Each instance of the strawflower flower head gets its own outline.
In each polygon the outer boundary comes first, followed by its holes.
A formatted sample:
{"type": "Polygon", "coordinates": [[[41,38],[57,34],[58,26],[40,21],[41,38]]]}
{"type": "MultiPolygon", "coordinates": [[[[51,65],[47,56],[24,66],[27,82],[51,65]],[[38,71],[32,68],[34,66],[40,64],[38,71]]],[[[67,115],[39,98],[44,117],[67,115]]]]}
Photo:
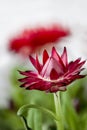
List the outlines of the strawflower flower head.
{"type": "Polygon", "coordinates": [[[84,65],[85,61],[82,61],[81,63],[81,58],[76,59],[75,61],[70,61],[72,62],[68,63],[67,51],[65,47],[64,48],[62,55],[60,56],[57,52],[54,46],[52,49],[51,56],[49,56],[46,50],[44,50],[43,55],[43,62],[42,64],[40,63],[37,55],[36,54],[36,58],[34,58],[31,56],[29,56],[29,58],[34,67],[36,68],[37,72],[31,70],[23,72],[22,71],[18,71],[21,72],[19,73],[25,76],[24,78],[18,80],[23,83],[20,87],[24,87],[26,89],[30,90],[34,89],[43,91],[50,92],[65,91],[67,86],[68,85],[77,79],[79,79],[85,77],[85,75],[80,75],[80,73],[84,68],[81,67],[84,65]]]}
{"type": "Polygon", "coordinates": [[[21,33],[21,34],[11,39],[9,43],[9,50],[15,52],[15,53],[19,53],[23,55],[24,53],[24,55],[28,55],[32,53],[34,53],[39,50],[42,46],[48,44],[50,45],[50,43],[54,43],[55,41],[55,43],[62,38],[70,35],[70,33],[69,29],[66,29],[62,27],[59,25],[54,25],[56,26],[46,27],[39,27],[31,29],[26,29],[22,32],[21,33]]]}

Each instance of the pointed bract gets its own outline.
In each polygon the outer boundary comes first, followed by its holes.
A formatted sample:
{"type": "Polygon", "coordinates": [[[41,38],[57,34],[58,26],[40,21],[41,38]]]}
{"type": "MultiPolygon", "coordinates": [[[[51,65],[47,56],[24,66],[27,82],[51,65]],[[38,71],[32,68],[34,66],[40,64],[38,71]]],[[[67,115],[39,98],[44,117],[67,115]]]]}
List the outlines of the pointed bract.
{"type": "Polygon", "coordinates": [[[47,60],[48,60],[49,56],[46,50],[44,50],[43,53],[43,64],[44,66],[47,60]]]}
{"type": "Polygon", "coordinates": [[[67,67],[68,63],[67,52],[66,47],[64,47],[64,50],[62,55],[61,58],[65,66],[67,67]]]}
{"type": "Polygon", "coordinates": [[[36,67],[39,73],[41,72],[42,66],[39,62],[38,57],[36,54],[36,67]]]}
{"type": "Polygon", "coordinates": [[[52,51],[52,57],[60,64],[61,68],[61,69],[65,70],[65,67],[61,58],[58,53],[57,53],[55,48],[53,46],[52,51]]]}

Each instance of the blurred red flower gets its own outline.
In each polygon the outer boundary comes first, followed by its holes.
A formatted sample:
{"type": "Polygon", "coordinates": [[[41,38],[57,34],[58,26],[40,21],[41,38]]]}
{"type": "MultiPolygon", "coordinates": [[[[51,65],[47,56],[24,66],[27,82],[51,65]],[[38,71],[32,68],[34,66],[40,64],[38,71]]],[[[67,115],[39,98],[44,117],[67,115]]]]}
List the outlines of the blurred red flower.
{"type": "Polygon", "coordinates": [[[24,30],[19,36],[14,38],[10,40],[9,46],[9,50],[12,51],[14,51],[16,53],[20,53],[24,54],[23,53],[28,55],[35,52],[35,51],[39,49],[44,45],[48,43],[51,44],[49,43],[58,42],[56,41],[60,40],[60,38],[68,36],[70,33],[71,32],[67,29],[65,29],[59,25],[59,26],[56,25],[48,28],[37,28],[24,30]]]}
{"type": "Polygon", "coordinates": [[[34,89],[49,92],[65,91],[66,90],[66,86],[68,85],[75,80],[78,79],[85,77],[85,75],[80,75],[80,72],[85,68],[80,68],[84,65],[85,61],[79,62],[82,60],[79,58],[76,60],[69,63],[68,64],[67,52],[65,47],[64,50],[61,56],[57,53],[55,48],[53,46],[51,56],[49,56],[46,50],[44,50],[43,55],[43,62],[41,65],[38,59],[38,57],[37,55],[35,60],[32,56],[29,56],[31,62],[35,68],[36,68],[37,72],[31,71],[24,71],[26,72],[19,71],[20,73],[21,74],[25,76],[24,78],[18,80],[23,83],[21,86],[21,87],[25,87],[23,88],[31,90],[34,89]]]}

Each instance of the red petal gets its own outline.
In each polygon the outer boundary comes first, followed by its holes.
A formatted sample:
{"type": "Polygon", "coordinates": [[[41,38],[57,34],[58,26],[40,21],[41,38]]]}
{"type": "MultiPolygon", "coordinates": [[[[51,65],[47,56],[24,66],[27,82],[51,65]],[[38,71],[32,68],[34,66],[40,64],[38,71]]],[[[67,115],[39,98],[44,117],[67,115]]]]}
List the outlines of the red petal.
{"type": "Polygon", "coordinates": [[[62,55],[61,58],[65,66],[67,67],[68,63],[67,52],[66,47],[64,47],[64,50],[62,55]]]}
{"type": "Polygon", "coordinates": [[[50,82],[38,81],[38,82],[30,84],[27,88],[27,89],[31,89],[29,90],[34,89],[45,91],[49,89],[51,85],[50,82]]]}
{"type": "Polygon", "coordinates": [[[36,67],[39,73],[41,72],[42,68],[41,64],[39,62],[37,54],[36,56],[36,67]]]}
{"type": "Polygon", "coordinates": [[[83,70],[81,68],[85,63],[87,61],[84,61],[80,63],[79,64],[80,60],[81,59],[77,59],[76,61],[69,64],[68,71],[65,75],[67,75],[71,73],[72,74],[77,73],[83,70]]]}
{"type": "Polygon", "coordinates": [[[36,77],[38,75],[34,72],[32,71],[27,71],[21,72],[23,71],[18,70],[19,73],[23,75],[32,77],[36,77]]]}
{"type": "Polygon", "coordinates": [[[77,67],[80,68],[84,65],[86,61],[81,61],[83,62],[79,63],[77,67]]]}
{"type": "Polygon", "coordinates": [[[58,53],[57,53],[55,48],[53,46],[52,51],[52,56],[61,66],[63,70],[64,71],[65,71],[65,67],[61,58],[58,53]]]}
{"type": "Polygon", "coordinates": [[[49,57],[49,56],[46,50],[44,50],[43,55],[43,66],[45,64],[49,57]]]}
{"type": "Polygon", "coordinates": [[[26,82],[24,83],[19,87],[24,88],[22,87],[26,88],[30,85],[28,84],[30,83],[26,82]]]}
{"type": "Polygon", "coordinates": [[[70,70],[75,69],[73,68],[77,68],[76,67],[81,60],[81,58],[78,58],[78,59],[73,62],[73,61],[69,63],[68,68],[70,70]]]}
{"type": "Polygon", "coordinates": [[[59,76],[64,73],[60,65],[55,59],[51,57],[51,58],[48,59],[41,72],[42,77],[49,78],[50,78],[50,74],[53,68],[54,70],[55,68],[56,73],[57,71],[58,76],[59,76]]]}
{"type": "Polygon", "coordinates": [[[31,56],[29,56],[29,58],[34,67],[39,71],[37,72],[40,72],[42,68],[41,64],[40,64],[37,56],[36,55],[36,60],[31,56]]]}
{"type": "Polygon", "coordinates": [[[18,81],[23,82],[28,82],[29,83],[37,81],[39,79],[36,77],[34,77],[30,76],[32,77],[27,77],[20,79],[18,79],[18,81]]]}
{"type": "Polygon", "coordinates": [[[52,69],[51,73],[50,74],[50,78],[51,80],[58,79],[58,73],[54,70],[56,69],[52,69]]]}
{"type": "Polygon", "coordinates": [[[26,88],[38,82],[42,81],[42,79],[36,78],[32,78],[34,77],[30,78],[27,79],[25,78],[23,79],[24,78],[20,79],[18,79],[22,82],[23,82],[25,83],[20,86],[21,87],[25,87],[26,88]]]}
{"type": "Polygon", "coordinates": [[[36,61],[30,54],[29,58],[34,67],[37,69],[36,62],[36,61]]]}

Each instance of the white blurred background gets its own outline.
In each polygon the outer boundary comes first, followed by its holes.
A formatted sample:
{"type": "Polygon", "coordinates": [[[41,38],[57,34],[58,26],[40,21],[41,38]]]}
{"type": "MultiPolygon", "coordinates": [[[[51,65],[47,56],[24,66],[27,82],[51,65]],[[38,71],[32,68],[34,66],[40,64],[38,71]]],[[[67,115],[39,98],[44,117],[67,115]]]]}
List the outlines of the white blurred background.
{"type": "Polygon", "coordinates": [[[0,0],[0,105],[6,106],[7,104],[7,99],[9,98],[10,88],[9,74],[12,67],[13,67],[17,64],[17,60],[16,58],[14,59],[12,55],[7,51],[7,48],[10,37],[23,28],[31,27],[41,25],[49,24],[54,23],[58,23],[65,26],[65,27],[69,27],[72,33],[72,36],[67,40],[61,42],[65,42],[60,46],[67,46],[68,53],[70,53],[71,59],[73,58],[82,57],[82,59],[86,59],[87,55],[87,1],[85,0],[0,0]]]}

